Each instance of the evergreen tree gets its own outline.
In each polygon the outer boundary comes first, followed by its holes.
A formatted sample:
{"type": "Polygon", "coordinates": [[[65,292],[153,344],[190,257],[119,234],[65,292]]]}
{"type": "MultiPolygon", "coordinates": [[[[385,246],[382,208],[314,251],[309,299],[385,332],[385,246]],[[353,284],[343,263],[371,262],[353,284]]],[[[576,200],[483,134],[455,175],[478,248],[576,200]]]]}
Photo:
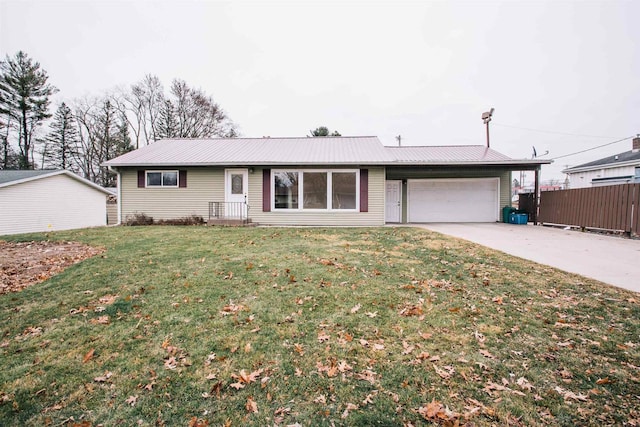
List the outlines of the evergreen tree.
{"type": "Polygon", "coordinates": [[[18,134],[18,168],[23,169],[31,169],[34,144],[33,137],[37,128],[41,125],[43,121],[52,116],[48,113],[49,97],[58,90],[53,86],[47,83],[48,77],[46,71],[42,70],[38,62],[33,62],[26,53],[20,51],[12,58],[7,55],[5,61],[0,61],[0,113],[9,116],[13,123],[13,128],[18,134]]]}
{"type": "Polygon", "coordinates": [[[311,131],[310,132],[312,137],[318,137],[337,136],[341,136],[341,134],[337,131],[330,132],[328,128],[324,126],[321,126],[311,131]]]}
{"type": "Polygon", "coordinates": [[[78,145],[78,131],[74,116],[70,108],[63,102],[56,111],[53,118],[53,122],[49,125],[51,130],[46,138],[47,144],[48,145],[46,158],[48,165],[55,168],[75,170],[74,163],[74,159],[77,158],[79,150],[78,145]]]}

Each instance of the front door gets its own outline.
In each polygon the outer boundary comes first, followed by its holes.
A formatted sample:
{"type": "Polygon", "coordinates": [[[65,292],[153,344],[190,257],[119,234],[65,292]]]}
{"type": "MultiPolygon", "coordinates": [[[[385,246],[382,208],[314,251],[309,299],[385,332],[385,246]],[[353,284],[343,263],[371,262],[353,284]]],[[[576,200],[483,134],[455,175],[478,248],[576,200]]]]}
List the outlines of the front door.
{"type": "Polygon", "coordinates": [[[391,223],[401,223],[401,195],[402,181],[398,180],[386,180],[385,205],[385,221],[391,223]]]}
{"type": "Polygon", "coordinates": [[[247,218],[247,203],[248,171],[247,169],[225,169],[225,204],[224,217],[228,218],[241,219],[247,218]]]}

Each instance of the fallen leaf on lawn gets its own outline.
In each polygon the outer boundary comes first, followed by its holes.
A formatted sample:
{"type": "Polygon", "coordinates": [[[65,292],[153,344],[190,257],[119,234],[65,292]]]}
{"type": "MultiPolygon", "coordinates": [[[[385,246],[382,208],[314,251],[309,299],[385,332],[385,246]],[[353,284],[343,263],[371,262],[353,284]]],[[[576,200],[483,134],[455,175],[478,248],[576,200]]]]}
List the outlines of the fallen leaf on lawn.
{"type": "Polygon", "coordinates": [[[430,339],[431,337],[432,339],[433,334],[431,333],[420,333],[421,338],[422,338],[426,340],[430,339]]]}
{"type": "Polygon", "coordinates": [[[583,394],[576,394],[570,390],[566,390],[558,386],[557,386],[553,389],[558,393],[563,396],[564,400],[586,401],[589,400],[587,396],[583,394]]]}
{"type": "Polygon", "coordinates": [[[92,348],[89,352],[87,352],[83,358],[83,363],[87,363],[89,361],[93,358],[95,349],[92,348]]]}
{"type": "Polygon", "coordinates": [[[253,413],[258,413],[258,408],[257,403],[253,400],[251,396],[248,397],[248,398],[245,406],[248,412],[253,413]]]}
{"type": "Polygon", "coordinates": [[[244,384],[249,384],[253,382],[257,381],[258,377],[264,372],[264,369],[259,369],[248,374],[243,368],[238,374],[232,374],[231,377],[239,381],[235,384],[231,384],[231,386],[238,389],[244,387],[243,383],[244,384]],[[242,387],[237,387],[236,384],[242,385],[242,387]]]}
{"type": "Polygon", "coordinates": [[[478,351],[481,352],[479,353],[485,357],[492,359],[497,359],[497,357],[495,356],[487,350],[482,349],[478,351]]]}
{"type": "Polygon", "coordinates": [[[99,376],[94,378],[93,380],[96,382],[105,382],[113,375],[112,372],[107,371],[103,376],[99,376]]]}
{"type": "Polygon", "coordinates": [[[377,343],[373,345],[374,350],[375,350],[379,351],[384,350],[385,346],[383,344],[379,344],[377,343]]]}
{"type": "Polygon", "coordinates": [[[362,304],[359,304],[355,305],[352,309],[351,307],[350,313],[353,314],[357,313],[362,306],[360,305],[362,304]]]}
{"type": "Polygon", "coordinates": [[[402,342],[403,350],[402,354],[405,355],[410,354],[415,348],[415,346],[409,344],[405,341],[402,342]]]}
{"type": "Polygon", "coordinates": [[[614,383],[607,377],[605,378],[601,378],[596,381],[596,384],[600,385],[614,383]]]}
{"type": "Polygon", "coordinates": [[[115,301],[119,296],[117,295],[106,295],[98,299],[98,302],[99,300],[100,304],[109,305],[113,304],[115,301]]]}
{"type": "Polygon", "coordinates": [[[125,400],[125,404],[126,403],[134,407],[137,402],[138,397],[137,395],[133,396],[134,395],[130,396],[125,400]]]}
{"type": "Polygon", "coordinates": [[[90,322],[90,323],[95,324],[101,324],[106,325],[110,323],[110,320],[108,315],[103,315],[105,316],[100,316],[96,318],[91,319],[90,322]]]}
{"type": "Polygon", "coordinates": [[[376,378],[377,373],[368,369],[367,369],[355,375],[357,379],[361,379],[362,380],[367,381],[371,384],[375,384],[376,378]]]}
{"type": "Polygon", "coordinates": [[[534,388],[535,388],[528,380],[523,377],[521,377],[517,379],[516,383],[523,389],[530,391],[534,388]]]}
{"type": "Polygon", "coordinates": [[[318,334],[318,338],[317,336],[318,341],[322,343],[327,341],[331,338],[330,337],[325,331],[320,331],[318,334]]]}
{"type": "Polygon", "coordinates": [[[168,358],[170,359],[165,360],[164,365],[165,368],[171,370],[176,369],[177,365],[177,359],[173,356],[172,356],[168,358]]]}
{"type": "Polygon", "coordinates": [[[377,312],[368,312],[366,313],[365,314],[365,315],[371,318],[375,318],[377,316],[377,312]]]}

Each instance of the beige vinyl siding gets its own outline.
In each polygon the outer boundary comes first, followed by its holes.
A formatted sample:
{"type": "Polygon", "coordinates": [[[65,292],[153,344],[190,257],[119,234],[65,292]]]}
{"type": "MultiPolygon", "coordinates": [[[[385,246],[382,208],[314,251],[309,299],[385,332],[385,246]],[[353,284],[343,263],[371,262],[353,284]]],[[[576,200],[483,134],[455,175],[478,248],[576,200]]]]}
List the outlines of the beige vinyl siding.
{"type": "Polygon", "coordinates": [[[486,178],[497,177],[500,179],[499,188],[500,196],[499,209],[505,206],[511,206],[511,171],[509,170],[486,168],[473,168],[457,169],[453,168],[447,169],[427,169],[423,168],[419,169],[407,168],[387,168],[386,175],[386,179],[393,180],[404,180],[402,191],[403,206],[402,213],[402,221],[406,223],[407,217],[406,203],[407,197],[407,190],[406,179],[426,179],[449,178],[486,178]]]}
{"type": "MultiPolygon", "coordinates": [[[[370,167],[368,178],[368,212],[339,212],[335,211],[319,212],[292,211],[288,212],[278,211],[262,212],[262,204],[263,168],[255,168],[254,173],[249,173],[249,216],[253,222],[266,225],[288,225],[311,226],[319,225],[328,226],[378,226],[384,224],[384,204],[385,176],[383,167],[370,167]]],[[[321,168],[329,170],[332,168],[321,168]]],[[[320,168],[314,167],[316,170],[320,168]]]]}
{"type": "Polygon", "coordinates": [[[113,201],[115,202],[107,202],[106,209],[107,207],[107,225],[112,225],[117,224],[117,202],[113,201]]]}
{"type": "Polygon", "coordinates": [[[0,188],[0,235],[73,229],[106,225],[106,194],[64,174],[60,174],[0,188]]]}
{"type": "MultiPolygon", "coordinates": [[[[155,220],[166,219],[176,219],[196,215],[200,216],[206,221],[208,217],[208,206],[211,201],[224,201],[224,168],[201,168],[179,168],[187,171],[187,188],[138,188],[137,169],[127,169],[121,170],[121,188],[120,192],[121,214],[121,221],[125,222],[128,217],[141,213],[150,216],[155,220]]],[[[178,170],[178,168],[166,168],[162,170],[178,170]]]]}

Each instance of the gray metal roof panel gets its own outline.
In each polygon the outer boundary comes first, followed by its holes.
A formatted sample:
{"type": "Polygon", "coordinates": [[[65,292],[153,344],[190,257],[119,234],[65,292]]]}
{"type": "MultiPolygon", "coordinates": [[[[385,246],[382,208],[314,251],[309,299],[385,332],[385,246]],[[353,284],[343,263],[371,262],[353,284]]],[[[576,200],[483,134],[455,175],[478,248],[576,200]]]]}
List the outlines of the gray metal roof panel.
{"type": "Polygon", "coordinates": [[[515,160],[484,146],[410,146],[398,147],[384,146],[377,137],[304,137],[300,138],[232,138],[210,139],[178,139],[158,141],[109,161],[104,165],[116,167],[137,166],[184,166],[283,165],[435,165],[493,164],[497,165],[544,164],[550,161],[515,160]]]}
{"type": "Polygon", "coordinates": [[[158,141],[109,161],[104,164],[111,166],[162,165],[218,165],[307,164],[343,164],[378,163],[386,161],[388,156],[383,146],[376,137],[307,137],[303,138],[238,138],[165,140],[158,141]]]}
{"type": "Polygon", "coordinates": [[[51,174],[57,171],[53,170],[0,170],[0,184],[3,184],[15,181],[18,181],[35,177],[43,175],[51,174]]]}
{"type": "Polygon", "coordinates": [[[640,151],[635,151],[632,150],[628,151],[593,161],[565,169],[566,171],[570,171],[585,168],[595,167],[602,166],[613,166],[620,163],[638,160],[640,161],[640,151]]]}
{"type": "Polygon", "coordinates": [[[406,146],[404,147],[388,147],[388,150],[393,153],[396,161],[401,162],[420,163],[441,162],[445,163],[476,162],[508,161],[513,159],[484,146],[406,146]]]}

